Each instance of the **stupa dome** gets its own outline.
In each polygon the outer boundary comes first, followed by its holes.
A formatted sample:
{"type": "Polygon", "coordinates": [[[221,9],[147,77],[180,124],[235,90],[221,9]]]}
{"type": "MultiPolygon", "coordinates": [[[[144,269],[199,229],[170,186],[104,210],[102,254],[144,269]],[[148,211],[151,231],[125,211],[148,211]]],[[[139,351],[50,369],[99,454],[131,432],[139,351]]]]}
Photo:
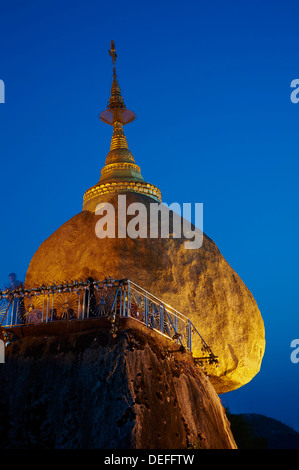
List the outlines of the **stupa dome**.
{"type": "MultiPolygon", "coordinates": [[[[118,195],[125,195],[127,206],[133,203],[142,203],[150,214],[150,205],[161,200],[161,193],[154,185],[145,182],[131,152],[129,151],[123,129],[127,119],[132,120],[133,113],[125,109],[114,69],[111,104],[113,105],[104,116],[104,121],[113,125],[113,136],[100,181],[85,192],[83,206],[83,210],[65,223],[41,244],[31,260],[26,277],[26,286],[39,285],[43,282],[92,278],[101,280],[111,275],[114,279],[128,278],[189,317],[219,360],[218,368],[213,366],[209,372],[210,378],[218,394],[236,389],[247,383],[259,372],[265,348],[265,336],[263,320],[253,296],[240,278],[224,258],[215,244],[209,237],[203,234],[203,245],[197,249],[186,249],[186,239],[172,236],[168,238],[150,238],[149,219],[146,220],[147,234],[146,238],[108,238],[99,238],[96,233],[96,225],[100,217],[95,211],[100,203],[110,203],[115,209],[115,219],[118,220],[118,195]]],[[[193,348],[194,356],[201,356],[201,343],[195,341],[193,348]]]]}

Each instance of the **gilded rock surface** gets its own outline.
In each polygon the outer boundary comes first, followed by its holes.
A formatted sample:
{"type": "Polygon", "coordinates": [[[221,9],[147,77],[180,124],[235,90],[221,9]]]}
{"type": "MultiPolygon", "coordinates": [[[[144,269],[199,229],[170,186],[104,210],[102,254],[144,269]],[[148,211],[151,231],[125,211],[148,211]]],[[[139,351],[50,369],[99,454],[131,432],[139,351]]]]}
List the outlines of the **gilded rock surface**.
{"type": "MultiPolygon", "coordinates": [[[[84,210],[65,223],[41,244],[32,259],[26,275],[26,284],[30,286],[39,285],[43,282],[84,279],[90,276],[101,280],[110,275],[115,279],[128,278],[158,297],[191,319],[194,324],[219,360],[219,367],[210,366],[209,371],[211,380],[218,394],[236,389],[247,383],[259,372],[265,347],[265,336],[263,320],[253,296],[240,278],[226,261],[213,241],[207,236],[203,234],[203,245],[197,249],[187,249],[185,246],[186,238],[150,238],[149,229],[147,238],[98,238],[95,232],[96,223],[101,218],[93,212],[84,210]]],[[[142,202],[148,209],[154,200],[141,194],[127,193],[127,204],[134,202],[142,202]]],[[[103,201],[110,202],[116,209],[117,220],[117,194],[111,194],[97,198],[97,203],[103,201]]],[[[194,357],[199,357],[201,353],[199,340],[193,342],[194,357]]]]}

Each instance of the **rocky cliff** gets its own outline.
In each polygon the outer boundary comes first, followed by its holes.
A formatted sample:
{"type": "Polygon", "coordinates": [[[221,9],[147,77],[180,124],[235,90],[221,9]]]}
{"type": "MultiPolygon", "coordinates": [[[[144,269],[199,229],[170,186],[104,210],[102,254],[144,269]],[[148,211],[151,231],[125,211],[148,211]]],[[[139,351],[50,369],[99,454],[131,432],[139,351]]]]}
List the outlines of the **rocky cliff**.
{"type": "Polygon", "coordinates": [[[10,344],[6,349],[6,362],[0,366],[0,447],[8,449],[20,448],[67,449],[184,449],[188,448],[227,449],[236,447],[223,407],[211,383],[194,362],[188,353],[179,351],[170,341],[155,334],[149,334],[141,327],[137,329],[128,324],[112,335],[107,328],[95,328],[82,331],[67,331],[63,334],[24,336],[10,344]]]}

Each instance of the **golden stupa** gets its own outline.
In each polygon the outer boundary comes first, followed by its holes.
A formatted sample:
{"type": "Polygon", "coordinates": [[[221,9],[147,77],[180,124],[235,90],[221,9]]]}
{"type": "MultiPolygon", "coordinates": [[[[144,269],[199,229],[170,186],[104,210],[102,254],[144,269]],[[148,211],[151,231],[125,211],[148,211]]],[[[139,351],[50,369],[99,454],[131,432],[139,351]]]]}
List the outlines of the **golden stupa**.
{"type": "Polygon", "coordinates": [[[101,118],[103,122],[113,126],[113,133],[109,152],[106,158],[105,165],[101,172],[101,177],[98,183],[85,192],[84,199],[83,210],[87,210],[94,211],[100,196],[110,193],[116,193],[131,192],[148,195],[161,203],[161,194],[158,188],[144,181],[140,171],[140,167],[136,165],[134,158],[128,147],[127,141],[124,133],[123,126],[131,122],[135,119],[134,113],[126,108],[117,79],[115,64],[116,55],[114,42],[112,40],[110,53],[113,63],[113,79],[111,91],[111,96],[106,110],[101,113],[101,118]]]}
{"type": "MultiPolygon", "coordinates": [[[[41,244],[31,260],[26,277],[26,286],[41,285],[42,282],[51,282],[61,280],[94,278],[100,280],[110,276],[116,279],[128,278],[141,286],[190,318],[219,359],[219,367],[212,368],[209,372],[210,378],[218,394],[234,390],[247,383],[259,372],[265,348],[265,334],[263,321],[257,305],[252,295],[240,278],[226,261],[213,241],[203,233],[203,246],[194,250],[186,249],[184,238],[150,238],[149,234],[144,238],[99,238],[94,231],[99,218],[95,209],[102,203],[111,203],[115,208],[115,217],[118,221],[118,195],[126,195],[127,208],[131,203],[140,202],[149,210],[150,205],[161,201],[161,192],[153,185],[145,182],[130,150],[122,127],[134,119],[134,113],[126,108],[117,79],[115,67],[116,54],[113,41],[110,53],[113,63],[113,79],[110,99],[107,108],[101,115],[101,120],[113,126],[113,132],[110,149],[99,182],[87,190],[84,195],[83,210],[65,223],[41,244]]],[[[194,356],[200,356],[201,343],[194,343],[193,348],[194,356]]]]}

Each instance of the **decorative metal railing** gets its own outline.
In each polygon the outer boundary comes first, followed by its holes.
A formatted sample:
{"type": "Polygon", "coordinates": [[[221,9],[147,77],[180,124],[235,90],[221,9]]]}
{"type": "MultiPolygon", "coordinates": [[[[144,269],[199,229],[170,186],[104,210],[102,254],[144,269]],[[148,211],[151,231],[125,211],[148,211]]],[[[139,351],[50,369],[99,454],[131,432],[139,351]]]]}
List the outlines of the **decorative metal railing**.
{"type": "Polygon", "coordinates": [[[199,359],[207,360],[211,363],[218,362],[217,358],[194,326],[191,320],[147,291],[130,280],[115,280],[111,278],[100,281],[90,278],[85,281],[76,281],[29,288],[20,287],[14,290],[0,291],[0,326],[11,329],[19,325],[48,323],[65,320],[82,320],[100,317],[109,317],[113,325],[117,317],[131,317],[157,332],[171,338],[182,348],[192,352],[192,339],[195,334],[200,338],[203,356],[199,359]]]}

